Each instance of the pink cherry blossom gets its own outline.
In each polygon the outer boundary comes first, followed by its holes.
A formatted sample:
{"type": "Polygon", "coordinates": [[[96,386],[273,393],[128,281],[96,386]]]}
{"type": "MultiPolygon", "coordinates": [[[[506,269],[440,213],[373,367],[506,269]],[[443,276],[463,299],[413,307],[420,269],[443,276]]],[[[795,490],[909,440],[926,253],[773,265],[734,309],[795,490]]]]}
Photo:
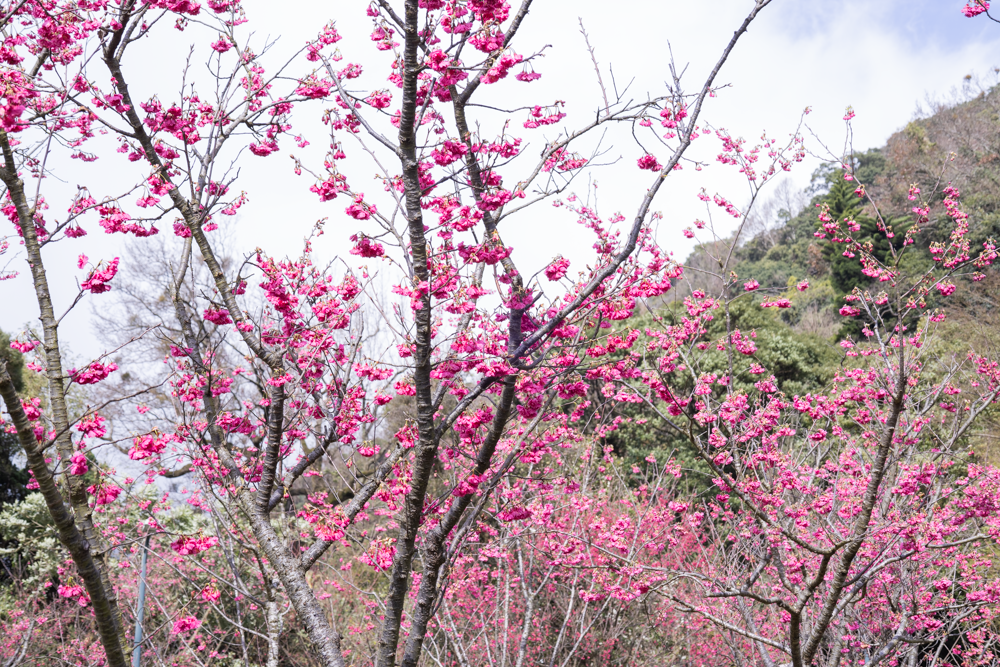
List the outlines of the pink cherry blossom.
{"type": "Polygon", "coordinates": [[[654,171],[660,171],[662,168],[654,156],[647,154],[638,159],[637,164],[640,169],[654,171]]]}
{"type": "Polygon", "coordinates": [[[176,620],[172,625],[171,634],[175,635],[190,632],[200,627],[201,623],[198,619],[192,616],[185,616],[176,620]]]}
{"type": "Polygon", "coordinates": [[[119,258],[116,257],[102,269],[95,269],[82,284],[81,289],[88,290],[93,294],[97,294],[109,291],[111,287],[108,283],[113,279],[117,272],[119,262],[119,258]]]}
{"type": "Polygon", "coordinates": [[[70,460],[69,474],[74,475],[83,475],[87,473],[89,469],[86,457],[83,452],[75,452],[70,460]]]}
{"type": "Polygon", "coordinates": [[[557,281],[561,279],[566,275],[570,262],[568,259],[561,257],[552,262],[545,270],[546,278],[551,281],[557,281]]]}

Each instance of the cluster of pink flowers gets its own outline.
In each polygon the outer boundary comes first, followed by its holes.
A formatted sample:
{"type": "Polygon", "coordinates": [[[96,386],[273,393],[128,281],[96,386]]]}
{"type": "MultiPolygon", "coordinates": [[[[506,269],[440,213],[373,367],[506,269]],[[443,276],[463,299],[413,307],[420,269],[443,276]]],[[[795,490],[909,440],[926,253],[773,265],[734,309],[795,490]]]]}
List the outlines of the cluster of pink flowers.
{"type": "Polygon", "coordinates": [[[492,67],[483,74],[482,81],[485,84],[490,84],[498,82],[507,76],[510,69],[522,61],[523,57],[517,54],[511,53],[504,53],[495,63],[492,67]]]}
{"type": "Polygon", "coordinates": [[[640,157],[637,161],[638,167],[643,170],[656,171],[660,171],[662,167],[653,155],[647,154],[640,157]]]}
{"type": "Polygon", "coordinates": [[[90,603],[90,598],[82,586],[76,585],[67,585],[63,584],[58,586],[57,591],[60,596],[64,598],[76,600],[80,607],[87,607],[90,603]]]}
{"type": "Polygon", "coordinates": [[[113,279],[117,272],[119,262],[119,258],[116,257],[103,268],[92,271],[85,282],[80,286],[84,290],[88,290],[94,294],[98,294],[108,291],[112,288],[108,283],[113,279]]]}
{"type": "Polygon", "coordinates": [[[963,7],[962,11],[965,16],[971,18],[986,12],[989,10],[990,3],[985,0],[972,0],[963,7]]]}
{"type": "Polygon", "coordinates": [[[96,361],[91,363],[88,367],[82,370],[70,369],[68,374],[73,382],[83,385],[95,384],[107,378],[113,372],[118,370],[118,365],[112,362],[106,363],[96,361]]]}
{"type": "Polygon", "coordinates": [[[133,438],[133,444],[128,453],[129,458],[133,460],[145,460],[154,458],[162,452],[170,442],[179,442],[179,437],[174,434],[161,434],[154,432],[139,436],[133,438]]]}
{"type": "Polygon", "coordinates": [[[87,488],[88,493],[94,496],[95,500],[95,505],[99,506],[113,503],[123,490],[120,487],[112,484],[104,483],[96,485],[92,485],[87,488]]]}
{"type": "Polygon", "coordinates": [[[504,510],[497,514],[497,518],[501,521],[505,522],[520,521],[525,520],[531,517],[532,513],[528,508],[515,506],[504,510]]]}
{"type": "Polygon", "coordinates": [[[767,300],[761,303],[760,306],[765,308],[769,307],[773,307],[782,308],[782,309],[791,307],[792,304],[790,300],[786,298],[780,298],[773,300],[767,300]]]}
{"type": "Polygon", "coordinates": [[[15,340],[10,342],[10,347],[18,351],[23,354],[26,354],[34,350],[40,343],[39,341],[21,341],[15,340]]]}
{"type": "Polygon", "coordinates": [[[200,627],[201,623],[198,619],[192,616],[185,616],[178,619],[174,622],[171,630],[171,634],[180,634],[190,632],[200,627]]]}
{"type": "Polygon", "coordinates": [[[379,243],[364,235],[353,235],[350,240],[356,243],[349,252],[352,254],[367,258],[376,257],[380,257],[385,254],[384,247],[379,243]]]}
{"type": "Polygon", "coordinates": [[[171,543],[170,548],[180,555],[193,555],[207,550],[219,544],[218,538],[214,536],[205,536],[197,538],[189,537],[182,537],[171,543]]]}
{"type": "Polygon", "coordinates": [[[373,541],[367,551],[360,556],[360,561],[380,572],[390,569],[393,563],[393,559],[395,552],[395,548],[393,542],[386,539],[373,541]]]}
{"type": "Polygon", "coordinates": [[[228,310],[223,308],[207,308],[203,313],[203,318],[218,326],[232,324],[233,321],[228,310]]]}
{"type": "Polygon", "coordinates": [[[104,418],[99,414],[95,412],[87,415],[76,424],[75,429],[88,438],[96,438],[103,437],[107,432],[104,418]]]}
{"type": "Polygon", "coordinates": [[[557,123],[565,118],[566,114],[558,110],[561,106],[561,102],[556,105],[551,107],[535,106],[529,113],[529,119],[522,124],[527,129],[532,129],[557,123]]]}
{"type": "Polygon", "coordinates": [[[87,473],[89,469],[87,460],[85,454],[82,452],[75,452],[71,458],[69,468],[69,475],[83,475],[87,473]]]}
{"type": "Polygon", "coordinates": [[[571,261],[563,257],[559,257],[546,267],[545,274],[547,279],[554,282],[562,279],[566,274],[571,261]]]}
{"type": "Polygon", "coordinates": [[[4,91],[0,108],[0,128],[9,133],[16,133],[25,129],[26,124],[22,122],[21,118],[31,102],[37,95],[30,79],[16,69],[4,68],[0,72],[0,90],[4,91]]]}

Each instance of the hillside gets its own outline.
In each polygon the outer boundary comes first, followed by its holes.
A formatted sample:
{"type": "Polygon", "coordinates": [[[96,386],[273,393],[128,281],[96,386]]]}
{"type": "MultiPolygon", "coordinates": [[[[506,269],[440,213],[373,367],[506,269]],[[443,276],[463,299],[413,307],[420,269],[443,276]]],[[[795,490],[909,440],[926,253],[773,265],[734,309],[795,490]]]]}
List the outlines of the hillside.
{"type": "MultiPolygon", "coordinates": [[[[913,234],[914,244],[899,266],[904,277],[919,275],[933,265],[928,239],[945,237],[953,223],[946,215],[943,190],[949,185],[960,191],[962,206],[969,216],[971,246],[974,250],[990,239],[1000,239],[1000,86],[967,96],[951,104],[939,104],[891,136],[885,145],[853,155],[854,180],[845,179],[844,171],[827,166],[816,170],[807,189],[795,193],[784,183],[748,217],[741,236],[698,246],[685,261],[685,278],[674,296],[673,309],[679,306],[680,298],[700,289],[711,295],[721,293],[722,283],[704,272],[719,273],[719,260],[735,241],[731,269],[737,275],[737,287],[752,279],[760,283],[760,295],[788,299],[792,306],[782,309],[740,309],[735,316],[744,318],[752,312],[753,326],[765,336],[782,338],[786,350],[778,376],[788,394],[812,390],[828,380],[843,360],[839,342],[861,337],[860,324],[838,314],[846,295],[856,288],[876,292],[879,285],[863,275],[857,259],[836,254],[835,246],[816,237],[822,229],[818,214],[827,207],[831,219],[853,218],[862,227],[856,238],[873,242],[873,254],[885,261],[901,248],[908,229],[913,234]],[[876,232],[878,218],[885,221],[896,234],[891,242],[876,232]],[[929,216],[922,222],[914,210],[919,203],[929,205],[929,216]],[[869,197],[860,198],[854,191],[863,183],[869,197]],[[810,286],[802,292],[794,286],[805,279],[810,286]]],[[[927,309],[942,308],[948,317],[942,323],[952,347],[944,352],[961,356],[973,345],[995,348],[998,343],[1000,277],[994,267],[982,280],[984,289],[970,290],[970,276],[955,281],[959,287],[951,299],[928,297],[927,309]]],[[[988,434],[995,422],[988,418],[971,441],[977,452],[993,461],[1000,459],[1000,449],[988,434]]]]}
{"type": "MultiPolygon", "coordinates": [[[[843,171],[825,166],[813,173],[811,186],[798,194],[782,187],[752,213],[738,241],[731,267],[742,281],[756,279],[763,290],[776,291],[793,302],[793,307],[782,311],[782,319],[797,332],[818,334],[833,341],[855,332],[849,326],[845,330],[837,313],[843,295],[855,288],[869,285],[856,261],[835,256],[830,245],[813,236],[820,228],[817,210],[827,204],[831,218],[854,217],[862,227],[859,239],[871,239],[878,216],[892,226],[899,242],[916,219],[913,207],[922,200],[930,204],[930,219],[915,232],[915,245],[924,252],[912,253],[904,268],[907,273],[919,272],[930,264],[926,239],[941,231],[946,220],[943,188],[950,184],[961,192],[962,207],[969,213],[972,247],[978,247],[989,238],[1000,238],[1000,90],[992,89],[954,105],[938,105],[930,115],[915,120],[889,138],[885,146],[854,154],[854,181],[845,180],[843,171]],[[878,206],[854,194],[859,182],[878,206]],[[807,278],[811,288],[800,293],[792,287],[807,278]],[[910,200],[911,187],[919,189],[918,201],[910,200]]],[[[951,306],[956,317],[989,315],[994,303],[980,299],[961,299],[951,306]]],[[[715,248],[702,244],[684,262],[693,269],[718,270],[715,248]]],[[[722,287],[694,271],[688,271],[682,293],[706,288],[709,293],[722,287]]],[[[880,257],[886,257],[891,251],[884,239],[873,251],[880,257]]],[[[717,245],[728,246],[735,240],[729,237],[717,245]]]]}

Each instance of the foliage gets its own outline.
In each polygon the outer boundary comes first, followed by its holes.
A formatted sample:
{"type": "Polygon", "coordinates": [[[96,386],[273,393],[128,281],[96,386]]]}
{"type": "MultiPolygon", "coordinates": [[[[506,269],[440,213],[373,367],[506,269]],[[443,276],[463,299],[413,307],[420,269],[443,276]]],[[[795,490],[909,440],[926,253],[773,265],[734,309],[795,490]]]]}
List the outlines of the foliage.
{"type": "Polygon", "coordinates": [[[0,551],[9,567],[17,572],[18,595],[30,595],[30,591],[37,592],[52,585],[61,566],[66,559],[66,553],[61,546],[50,515],[41,494],[30,493],[20,502],[5,505],[0,512],[0,539],[11,546],[0,551]]]}

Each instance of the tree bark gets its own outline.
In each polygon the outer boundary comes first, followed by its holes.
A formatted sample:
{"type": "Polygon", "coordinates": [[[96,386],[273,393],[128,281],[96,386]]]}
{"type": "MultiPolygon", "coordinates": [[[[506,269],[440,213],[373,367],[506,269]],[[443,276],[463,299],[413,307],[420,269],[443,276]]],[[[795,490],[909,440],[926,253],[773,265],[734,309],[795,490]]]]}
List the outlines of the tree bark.
{"type": "Polygon", "coordinates": [[[109,667],[127,667],[126,657],[121,639],[120,618],[106,591],[104,578],[93,555],[91,545],[78,528],[73,515],[65,505],[53,475],[46,465],[44,453],[40,450],[32,427],[21,405],[5,363],[0,363],[0,393],[15,426],[18,439],[27,456],[28,463],[55,524],[60,541],[69,551],[90,598],[100,639],[108,660],[109,667]]]}

